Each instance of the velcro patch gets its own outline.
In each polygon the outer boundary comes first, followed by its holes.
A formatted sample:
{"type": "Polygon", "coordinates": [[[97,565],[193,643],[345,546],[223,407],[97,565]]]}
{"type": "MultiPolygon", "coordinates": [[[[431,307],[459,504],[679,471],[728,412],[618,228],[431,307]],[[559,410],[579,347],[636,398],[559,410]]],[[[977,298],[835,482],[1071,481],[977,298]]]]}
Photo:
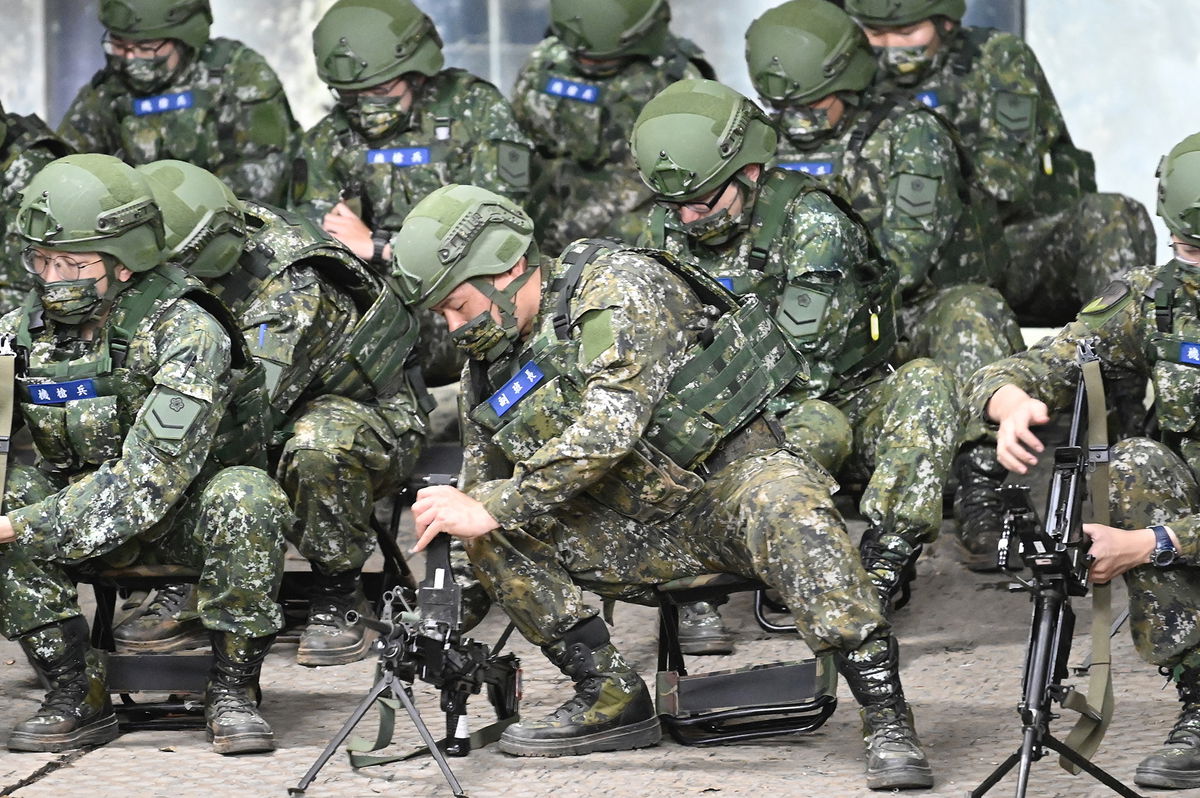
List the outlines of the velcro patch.
{"type": "Polygon", "coordinates": [[[1122,281],[1112,281],[1104,290],[1081,309],[1080,314],[1088,316],[1099,316],[1107,314],[1115,309],[1132,293],[1128,284],[1122,281]]]}
{"type": "Polygon", "coordinates": [[[523,398],[527,395],[543,381],[544,373],[531,361],[524,365],[520,371],[488,399],[488,401],[496,415],[502,417],[523,398]]]}
{"type": "Polygon", "coordinates": [[[599,88],[586,84],[557,77],[550,77],[544,89],[545,93],[590,104],[595,104],[599,102],[601,93],[599,88]]]}
{"type": "Polygon", "coordinates": [[[29,399],[36,404],[47,405],[57,404],[84,399],[96,398],[98,394],[93,379],[83,379],[59,383],[44,383],[28,386],[29,399]]]}
{"type": "Polygon", "coordinates": [[[390,165],[398,167],[410,167],[428,164],[431,160],[431,153],[429,147],[409,147],[405,148],[370,149],[366,151],[365,160],[368,165],[390,165]]]}
{"type": "Polygon", "coordinates": [[[835,162],[829,160],[816,161],[779,162],[776,167],[787,170],[801,172],[810,175],[819,177],[828,176],[834,174],[836,170],[835,162]]]}
{"type": "Polygon", "coordinates": [[[613,326],[611,308],[602,310],[589,310],[582,315],[579,320],[581,346],[580,351],[580,359],[582,363],[590,363],[615,344],[615,333],[613,326]]]}
{"type": "Polygon", "coordinates": [[[1036,95],[1005,91],[997,92],[995,110],[995,117],[998,124],[1005,129],[1015,133],[1032,134],[1036,121],[1036,108],[1037,100],[1036,95]]]}
{"type": "Polygon", "coordinates": [[[936,209],[936,202],[941,179],[908,173],[902,173],[896,179],[896,206],[903,213],[913,217],[923,217],[932,214],[936,209]]]}
{"type": "Polygon", "coordinates": [[[174,93],[142,98],[136,98],[132,100],[133,113],[137,116],[144,116],[193,108],[195,103],[193,92],[189,91],[174,93]]]}
{"type": "Polygon", "coordinates": [[[150,398],[145,417],[147,425],[154,436],[162,440],[175,441],[182,440],[191,429],[205,407],[205,403],[174,390],[160,385],[156,387],[150,398]]]}
{"type": "Polygon", "coordinates": [[[497,145],[498,171],[502,180],[512,188],[520,190],[528,189],[530,181],[530,152],[526,146],[508,141],[499,141],[497,145]]]}

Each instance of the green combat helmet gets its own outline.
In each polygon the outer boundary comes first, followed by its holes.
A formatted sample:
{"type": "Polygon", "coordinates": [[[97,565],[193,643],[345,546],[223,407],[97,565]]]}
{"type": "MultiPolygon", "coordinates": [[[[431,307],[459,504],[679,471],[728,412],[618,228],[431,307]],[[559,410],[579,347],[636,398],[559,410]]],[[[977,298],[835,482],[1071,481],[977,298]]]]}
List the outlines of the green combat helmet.
{"type": "Polygon", "coordinates": [[[792,0],[768,11],[752,23],[746,33],[746,57],[752,82],[761,97],[777,106],[806,105],[840,91],[860,92],[870,85],[876,72],[875,59],[864,34],[847,14],[826,0],[792,0]]]}
{"type": "Polygon", "coordinates": [[[1161,162],[1156,175],[1159,179],[1158,190],[1157,213],[1172,234],[1191,245],[1200,247],[1200,134],[1193,134],[1177,144],[1161,162]]]}
{"type": "Polygon", "coordinates": [[[966,0],[845,0],[845,10],[863,25],[874,27],[900,27],[910,25],[937,16],[943,16],[956,21],[962,19],[966,11],[966,0]]]}
{"type": "Polygon", "coordinates": [[[501,313],[499,326],[487,311],[451,333],[456,344],[474,358],[492,361],[508,350],[518,337],[515,296],[540,261],[534,238],[534,226],[529,216],[515,202],[480,187],[452,184],[437,189],[422,200],[411,210],[392,242],[395,276],[401,296],[409,306],[426,310],[440,304],[457,286],[468,282],[490,299],[501,313]],[[529,262],[524,272],[501,290],[495,288],[491,279],[510,270],[524,256],[529,262]]]}
{"type": "Polygon", "coordinates": [[[138,273],[155,268],[163,261],[165,244],[161,213],[145,180],[133,168],[115,157],[99,154],[77,154],[53,161],[35,175],[24,190],[16,221],[16,234],[31,246],[26,250],[26,265],[36,277],[35,285],[47,316],[63,323],[77,324],[99,315],[128,284],[115,278],[118,264],[138,273]],[[107,277],[107,290],[101,295],[98,290],[98,278],[60,279],[48,284],[38,272],[39,255],[33,248],[72,253],[101,252],[107,277]]]}
{"type": "Polygon", "coordinates": [[[247,235],[244,206],[223,181],[207,170],[186,162],[175,160],[161,160],[137,167],[137,171],[145,177],[162,212],[169,259],[202,280],[219,277],[232,270],[246,243],[247,235]]]}
{"type": "Polygon", "coordinates": [[[662,51],[668,32],[670,9],[666,0],[550,0],[550,31],[578,58],[607,60],[639,55],[654,56],[662,51]]]}
{"type": "Polygon", "coordinates": [[[209,0],[101,0],[99,16],[101,24],[111,33],[123,39],[134,41],[158,39],[174,39],[182,42],[194,51],[200,50],[209,39],[212,14],[209,0]]]}
{"type": "Polygon", "coordinates": [[[322,81],[333,89],[358,90],[375,86],[410,72],[433,76],[443,69],[442,41],[431,19],[408,0],[338,0],[321,19],[313,32],[313,47],[318,73],[322,81]]]}
{"type": "MultiPolygon", "coordinates": [[[[755,184],[740,171],[747,165],[767,163],[774,157],[778,141],[776,130],[758,106],[736,91],[715,81],[692,79],[671,84],[645,105],[634,124],[630,145],[642,180],[663,201],[685,203],[710,194],[736,179],[744,189],[752,190],[755,184]]],[[[749,222],[750,202],[744,202],[742,212],[735,218],[724,211],[684,226],[688,235],[704,243],[716,244],[729,239],[737,230],[749,222]]]]}

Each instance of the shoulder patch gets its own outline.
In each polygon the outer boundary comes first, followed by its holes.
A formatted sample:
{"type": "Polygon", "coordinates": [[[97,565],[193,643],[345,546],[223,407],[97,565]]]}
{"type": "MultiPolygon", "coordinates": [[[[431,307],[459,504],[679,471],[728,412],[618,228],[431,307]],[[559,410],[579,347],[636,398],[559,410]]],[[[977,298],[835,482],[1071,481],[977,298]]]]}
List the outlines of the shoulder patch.
{"type": "Polygon", "coordinates": [[[1026,135],[1032,134],[1035,128],[1037,99],[1036,95],[1005,91],[1001,91],[996,93],[995,116],[996,122],[1003,128],[1011,132],[1026,135]]]}
{"type": "Polygon", "coordinates": [[[611,309],[595,310],[586,311],[580,318],[578,324],[580,331],[580,363],[590,363],[615,344],[615,333],[613,326],[611,309]]]}
{"type": "Polygon", "coordinates": [[[899,210],[912,217],[922,217],[932,214],[936,208],[936,201],[941,179],[908,173],[902,173],[896,177],[896,203],[899,210]]]}
{"type": "Polygon", "coordinates": [[[158,385],[149,397],[145,418],[151,433],[158,439],[170,441],[182,440],[190,430],[206,405],[199,400],[185,395],[173,389],[158,385]]]}
{"type": "Polygon", "coordinates": [[[1132,296],[1132,292],[1128,284],[1122,281],[1112,281],[1099,295],[1084,306],[1080,312],[1080,319],[1092,326],[1096,326],[1102,324],[1106,321],[1126,304],[1132,296]]]}
{"type": "Polygon", "coordinates": [[[523,144],[501,140],[497,144],[498,171],[502,180],[510,187],[515,190],[524,191],[529,188],[530,178],[530,152],[528,147],[523,144]]]}

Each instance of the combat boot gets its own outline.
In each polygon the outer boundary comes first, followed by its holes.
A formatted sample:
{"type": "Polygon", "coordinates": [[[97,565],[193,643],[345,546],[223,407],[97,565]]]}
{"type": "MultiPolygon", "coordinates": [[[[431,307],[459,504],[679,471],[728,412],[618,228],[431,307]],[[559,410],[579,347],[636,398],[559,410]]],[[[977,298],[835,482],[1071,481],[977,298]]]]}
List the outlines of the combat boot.
{"type": "Polygon", "coordinates": [[[1176,686],[1182,706],[1182,711],[1162,747],[1141,761],[1136,770],[1135,783],[1140,786],[1168,789],[1180,789],[1200,787],[1200,668],[1182,668],[1176,686]]]}
{"type": "Polygon", "coordinates": [[[119,736],[118,723],[107,691],[102,658],[89,646],[87,622],[79,616],[46,626],[22,636],[19,641],[34,666],[51,687],[37,714],[13,727],[6,746],[12,751],[53,752],[107,743],[119,736]]]}
{"type": "Polygon", "coordinates": [[[862,709],[863,731],[867,755],[866,772],[868,788],[874,790],[930,788],[933,784],[932,770],[920,746],[903,693],[898,670],[898,648],[894,637],[869,640],[853,652],[839,652],[835,657],[838,669],[862,709]]]}
{"type": "Polygon", "coordinates": [[[205,714],[207,735],[216,753],[229,754],[271,751],[275,749],[273,731],[258,709],[260,694],[258,683],[262,664],[275,635],[256,638],[220,631],[211,631],[214,659],[205,694],[205,714]]]}
{"type": "Polygon", "coordinates": [[[361,620],[351,624],[345,618],[349,610],[355,610],[361,617],[374,617],[361,585],[361,573],[358,569],[327,575],[314,567],[314,579],[306,625],[301,636],[296,656],[296,663],[306,666],[321,666],[347,664],[363,659],[373,638],[361,620]]]}
{"type": "Polygon", "coordinates": [[[698,655],[707,655],[730,654],[734,649],[732,636],[725,626],[717,606],[711,602],[696,602],[680,606],[678,637],[681,652],[685,654],[698,655]]]}
{"type": "Polygon", "coordinates": [[[874,527],[868,527],[860,541],[859,550],[863,565],[877,593],[885,615],[890,617],[892,611],[904,607],[911,598],[911,584],[916,574],[916,562],[922,550],[920,545],[913,546],[901,536],[891,532],[884,532],[874,527]]]}
{"type": "Polygon", "coordinates": [[[499,748],[512,755],[549,757],[641,748],[655,745],[662,735],[653,702],[645,684],[610,642],[607,628],[601,618],[592,618],[576,626],[559,641],[542,649],[550,660],[575,683],[575,695],[547,717],[538,721],[523,721],[507,728],[500,738],[499,748]]]}
{"type": "Polygon", "coordinates": [[[208,643],[208,632],[203,627],[198,617],[194,616],[197,601],[195,585],[187,584],[161,586],[150,603],[125,619],[113,629],[113,637],[118,649],[140,653],[164,653],[200,647],[208,643]],[[176,619],[182,613],[194,614],[184,621],[176,619]]]}
{"type": "Polygon", "coordinates": [[[994,448],[983,446],[976,446],[959,454],[954,462],[954,469],[959,481],[959,488],[955,498],[955,516],[958,523],[958,539],[962,550],[964,563],[968,569],[979,573],[999,570],[998,546],[1002,533],[1002,505],[999,491],[1008,471],[997,461],[994,448]]]}

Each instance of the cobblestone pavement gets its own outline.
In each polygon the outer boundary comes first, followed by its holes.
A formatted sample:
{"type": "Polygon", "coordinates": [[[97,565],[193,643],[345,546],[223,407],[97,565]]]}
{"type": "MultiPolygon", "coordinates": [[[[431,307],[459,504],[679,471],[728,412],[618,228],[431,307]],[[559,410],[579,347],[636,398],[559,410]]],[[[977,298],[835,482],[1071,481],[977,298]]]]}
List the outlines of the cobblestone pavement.
{"type": "MultiPolygon", "coordinates": [[[[895,622],[902,647],[902,674],[937,781],[935,789],[913,795],[962,796],[1019,745],[1020,727],[1016,710],[1029,609],[1027,596],[1007,593],[1004,576],[971,574],[960,565],[948,531],[920,564],[912,605],[900,611],[895,622]]],[[[373,681],[372,661],[332,668],[308,669],[294,665],[294,645],[276,644],[263,673],[264,713],[276,728],[278,752],[230,758],[213,754],[202,732],[140,732],[126,734],[104,748],[66,755],[0,753],[0,787],[24,798],[48,796],[283,796],[300,778],[373,681]]],[[[649,750],[556,759],[515,759],[489,747],[450,762],[466,791],[473,797],[602,796],[606,798],[698,796],[866,796],[857,711],[844,685],[838,686],[841,705],[829,722],[815,734],[706,749],[685,747],[668,740],[649,750]]],[[[1163,679],[1137,658],[1125,631],[1113,645],[1118,712],[1095,761],[1129,784],[1137,761],[1161,742],[1175,715],[1174,690],[1162,691],[1163,679]]],[[[447,796],[451,794],[435,764],[428,758],[354,772],[343,753],[336,754],[309,790],[311,798],[384,795],[447,796]]],[[[748,598],[739,595],[724,610],[737,635],[737,653],[727,657],[693,658],[694,671],[792,659],[808,655],[794,638],[766,635],[755,626],[748,598]]],[[[0,738],[35,709],[41,694],[16,644],[0,640],[0,687],[7,699],[0,707],[0,738]]],[[[569,684],[524,640],[511,644],[524,662],[525,715],[546,713],[569,695],[569,684]]],[[[654,668],[656,622],[653,610],[622,605],[617,608],[614,638],[648,676],[654,668]]],[[[1085,776],[1069,777],[1049,757],[1035,764],[1030,796],[1073,798],[1113,794],[1085,776]]],[[[418,702],[436,734],[443,726],[432,687],[417,683],[418,702]]],[[[1079,616],[1073,664],[1086,655],[1090,600],[1076,602],[1079,616]]],[[[475,635],[494,642],[503,625],[495,611],[475,635]]],[[[396,726],[400,748],[418,740],[403,719],[396,726]]],[[[360,724],[358,735],[370,738],[375,728],[374,711],[360,724]]],[[[990,794],[1012,795],[1014,781],[1010,776],[990,794]]],[[[1070,712],[1052,727],[1064,736],[1074,719],[1070,712]]],[[[485,700],[476,698],[471,707],[480,714],[489,710],[485,700]]],[[[1124,588],[1117,588],[1114,605],[1124,607],[1124,588]]]]}

